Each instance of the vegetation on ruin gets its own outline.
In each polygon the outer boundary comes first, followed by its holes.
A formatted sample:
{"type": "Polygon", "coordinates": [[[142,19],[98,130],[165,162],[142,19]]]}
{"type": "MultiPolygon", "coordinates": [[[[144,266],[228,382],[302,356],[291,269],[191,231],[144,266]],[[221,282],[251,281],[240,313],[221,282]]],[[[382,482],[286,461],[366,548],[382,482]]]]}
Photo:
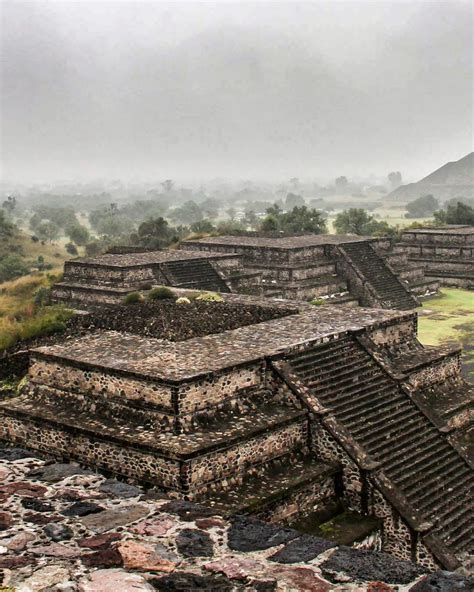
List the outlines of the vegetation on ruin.
{"type": "Polygon", "coordinates": [[[131,292],[124,297],[123,301],[125,305],[128,305],[140,303],[144,301],[144,299],[143,295],[139,292],[133,291],[135,292],[131,292]]]}
{"type": "Polygon", "coordinates": [[[154,288],[148,292],[147,297],[150,300],[160,300],[173,299],[176,297],[174,291],[169,288],[165,286],[160,286],[155,288],[154,288]]]}
{"type": "Polygon", "coordinates": [[[223,297],[219,294],[214,292],[203,292],[198,295],[195,299],[196,301],[205,302],[222,302],[224,301],[223,297]]]}
{"type": "Polygon", "coordinates": [[[311,300],[310,303],[311,304],[315,306],[320,306],[326,304],[326,300],[322,298],[315,298],[311,300]]]}
{"type": "Polygon", "coordinates": [[[463,372],[471,381],[474,377],[474,299],[472,291],[454,288],[442,288],[437,296],[424,301],[423,307],[419,309],[418,330],[418,335],[421,342],[426,345],[459,344],[463,346],[463,372]]]}
{"type": "Polygon", "coordinates": [[[72,315],[72,311],[61,305],[49,305],[48,295],[50,286],[61,278],[56,274],[39,273],[27,276],[2,284],[0,295],[0,352],[11,347],[21,340],[28,340],[40,336],[53,334],[64,330],[67,322],[72,315]]]}
{"type": "Polygon", "coordinates": [[[185,297],[180,297],[176,299],[176,304],[191,304],[191,300],[189,298],[185,297]]]}

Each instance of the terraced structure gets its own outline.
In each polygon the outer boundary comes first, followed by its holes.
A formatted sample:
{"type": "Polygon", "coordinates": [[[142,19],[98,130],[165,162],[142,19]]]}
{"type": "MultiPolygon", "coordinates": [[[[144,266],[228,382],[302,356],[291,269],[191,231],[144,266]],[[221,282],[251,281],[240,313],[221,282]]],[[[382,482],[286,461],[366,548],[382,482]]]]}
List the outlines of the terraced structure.
{"type": "MultiPolygon", "coordinates": [[[[311,525],[315,532],[337,530],[336,525],[353,521],[343,542],[357,547],[379,549],[427,566],[454,569],[469,562],[472,551],[472,507],[465,503],[473,480],[470,454],[467,444],[472,426],[472,387],[460,378],[459,349],[424,348],[416,339],[416,313],[409,312],[335,306],[316,307],[306,304],[225,293],[221,295],[230,308],[238,302],[280,308],[283,316],[217,333],[210,327],[207,335],[174,342],[135,334],[130,322],[126,331],[103,329],[32,350],[27,383],[19,394],[0,402],[0,439],[43,451],[62,459],[72,459],[159,490],[166,496],[202,502],[224,515],[249,514],[271,522],[311,525]],[[438,400],[434,408],[427,404],[427,396],[438,400]]],[[[134,317],[140,315],[140,305],[133,305],[134,317]]]]}

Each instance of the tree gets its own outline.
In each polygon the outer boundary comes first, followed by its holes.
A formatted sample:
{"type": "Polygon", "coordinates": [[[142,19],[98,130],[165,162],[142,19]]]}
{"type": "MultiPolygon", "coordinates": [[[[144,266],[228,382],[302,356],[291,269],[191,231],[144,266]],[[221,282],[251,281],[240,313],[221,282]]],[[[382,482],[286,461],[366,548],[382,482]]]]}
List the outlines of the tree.
{"type": "Polygon", "coordinates": [[[278,230],[289,234],[300,233],[307,233],[320,234],[327,231],[326,222],[321,212],[313,209],[309,209],[305,206],[295,207],[289,212],[282,213],[278,207],[268,208],[268,214],[262,222],[261,229],[265,231],[271,231],[278,230]]]}
{"type": "Polygon", "coordinates": [[[210,220],[206,219],[204,219],[199,221],[192,224],[190,228],[192,232],[197,233],[210,233],[215,231],[216,229],[213,225],[210,220]]]}
{"type": "Polygon", "coordinates": [[[390,172],[387,177],[392,189],[394,189],[398,187],[402,184],[402,177],[401,172],[397,171],[395,172],[390,172]]]}
{"type": "Polygon", "coordinates": [[[84,246],[89,240],[90,234],[87,228],[79,224],[75,224],[77,225],[69,226],[66,230],[66,235],[70,238],[72,242],[79,246],[84,246]]]}
{"type": "Polygon", "coordinates": [[[346,191],[348,186],[348,182],[347,177],[343,176],[339,177],[335,179],[335,184],[336,190],[342,193],[346,191]]]}
{"type": "Polygon", "coordinates": [[[137,235],[137,240],[139,244],[150,248],[162,248],[169,245],[175,239],[177,234],[176,229],[170,227],[167,221],[162,216],[144,221],[138,228],[137,235]]]}
{"type": "Polygon", "coordinates": [[[334,224],[337,234],[354,234],[362,236],[367,235],[371,236],[375,235],[380,236],[394,235],[396,232],[396,228],[392,227],[383,221],[378,221],[365,210],[361,208],[350,208],[339,213],[336,217],[334,224]]]}
{"type": "Polygon", "coordinates": [[[226,211],[226,213],[231,221],[234,222],[236,217],[236,215],[237,213],[235,208],[231,206],[226,211]]]}
{"type": "Polygon", "coordinates": [[[170,217],[174,220],[182,223],[188,225],[203,219],[204,215],[202,210],[193,200],[189,200],[181,206],[176,208],[170,212],[170,217]]]}
{"type": "Polygon", "coordinates": [[[285,209],[288,211],[294,208],[295,207],[300,207],[305,205],[305,201],[303,197],[300,195],[292,193],[288,193],[286,197],[285,204],[285,209]]]}
{"type": "Polygon", "coordinates": [[[29,268],[20,256],[15,254],[8,254],[0,258],[0,282],[8,281],[27,274],[30,272],[29,268]]]}
{"type": "Polygon", "coordinates": [[[430,194],[418,198],[410,202],[406,205],[407,212],[404,217],[408,218],[427,217],[432,215],[436,211],[439,206],[439,203],[437,199],[433,197],[434,196],[430,194]]]}
{"type": "Polygon", "coordinates": [[[162,186],[165,193],[168,193],[172,191],[174,186],[174,182],[170,179],[166,179],[165,181],[161,183],[162,186]]]}
{"type": "Polygon", "coordinates": [[[6,212],[10,217],[12,215],[17,203],[16,198],[17,197],[12,196],[8,196],[6,200],[3,202],[2,207],[6,212]]]}
{"type": "Polygon", "coordinates": [[[435,221],[441,224],[473,225],[474,225],[474,208],[462,202],[458,201],[455,205],[453,204],[448,205],[447,209],[434,212],[435,221]]]}
{"type": "Polygon", "coordinates": [[[202,202],[200,206],[206,217],[212,220],[213,219],[217,218],[219,212],[220,202],[215,198],[208,198],[202,202]]]}
{"type": "Polygon", "coordinates": [[[36,233],[41,240],[48,240],[51,244],[55,240],[60,236],[60,229],[58,225],[51,221],[45,221],[40,223],[36,229],[36,233]]]}
{"type": "Polygon", "coordinates": [[[0,210],[0,239],[2,240],[10,238],[13,234],[16,227],[8,220],[3,210],[0,210]]]}

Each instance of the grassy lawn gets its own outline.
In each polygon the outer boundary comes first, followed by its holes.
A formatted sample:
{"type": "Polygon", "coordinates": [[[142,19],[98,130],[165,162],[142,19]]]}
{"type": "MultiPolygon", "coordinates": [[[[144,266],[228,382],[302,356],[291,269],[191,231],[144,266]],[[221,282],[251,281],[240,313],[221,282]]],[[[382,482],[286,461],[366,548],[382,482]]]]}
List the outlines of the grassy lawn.
{"type": "Polygon", "coordinates": [[[463,357],[463,373],[470,381],[474,381],[474,292],[468,290],[447,288],[443,288],[439,295],[424,301],[423,306],[419,311],[418,335],[421,342],[427,345],[435,345],[453,343],[461,344],[464,348],[463,357]]]}

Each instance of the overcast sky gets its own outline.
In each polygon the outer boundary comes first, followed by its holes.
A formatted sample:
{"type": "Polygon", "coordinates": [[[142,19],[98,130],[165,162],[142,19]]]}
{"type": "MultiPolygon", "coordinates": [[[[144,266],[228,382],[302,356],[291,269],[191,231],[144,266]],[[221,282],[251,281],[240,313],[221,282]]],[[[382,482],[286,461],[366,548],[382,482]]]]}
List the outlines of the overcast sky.
{"type": "Polygon", "coordinates": [[[19,181],[95,177],[201,179],[216,177],[284,179],[293,176],[325,179],[337,175],[387,174],[390,170],[401,170],[405,178],[418,179],[449,160],[456,160],[472,150],[473,113],[472,92],[472,18],[470,2],[324,2],[258,3],[57,2],[3,0],[2,4],[1,140],[3,178],[19,181]]]}

